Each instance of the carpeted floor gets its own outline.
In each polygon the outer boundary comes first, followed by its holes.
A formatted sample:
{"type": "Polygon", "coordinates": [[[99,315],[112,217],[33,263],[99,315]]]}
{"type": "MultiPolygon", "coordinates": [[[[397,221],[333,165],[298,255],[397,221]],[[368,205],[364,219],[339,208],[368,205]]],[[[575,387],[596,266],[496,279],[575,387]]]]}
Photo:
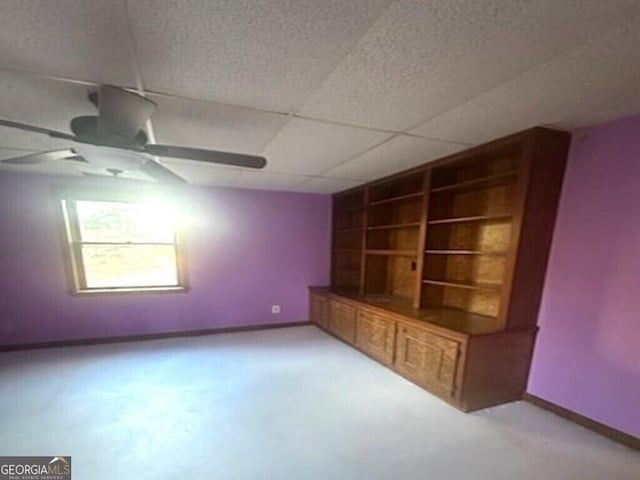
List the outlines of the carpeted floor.
{"type": "Polygon", "coordinates": [[[47,349],[0,354],[0,455],[72,455],[74,480],[149,479],[309,479],[560,480],[637,480],[640,476],[640,454],[529,404],[520,402],[465,415],[312,326],[275,330],[84,347],[47,349]]]}

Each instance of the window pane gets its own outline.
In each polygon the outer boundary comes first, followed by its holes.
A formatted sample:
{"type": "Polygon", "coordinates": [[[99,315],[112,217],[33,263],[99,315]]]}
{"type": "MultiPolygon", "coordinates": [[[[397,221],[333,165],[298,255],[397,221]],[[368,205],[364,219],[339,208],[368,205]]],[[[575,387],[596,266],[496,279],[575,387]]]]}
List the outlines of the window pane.
{"type": "Polygon", "coordinates": [[[143,242],[172,243],[175,238],[175,227],[172,214],[167,209],[157,205],[140,203],[105,202],[95,201],[76,201],[76,206],[82,242],[143,242]]]}
{"type": "Polygon", "coordinates": [[[87,288],[130,287],[161,286],[174,286],[178,284],[175,249],[173,245],[84,245],[82,249],[83,261],[85,269],[87,288]]]}

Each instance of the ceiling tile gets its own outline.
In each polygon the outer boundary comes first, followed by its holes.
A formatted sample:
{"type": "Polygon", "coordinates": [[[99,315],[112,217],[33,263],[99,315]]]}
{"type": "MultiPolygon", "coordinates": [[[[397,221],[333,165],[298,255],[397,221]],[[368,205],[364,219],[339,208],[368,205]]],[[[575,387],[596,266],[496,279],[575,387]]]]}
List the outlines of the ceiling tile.
{"type": "Polygon", "coordinates": [[[279,133],[271,143],[265,148],[264,152],[269,162],[268,167],[271,171],[307,175],[319,175],[326,171],[382,142],[391,136],[387,133],[296,118],[293,118],[279,133]]]}
{"type": "Polygon", "coordinates": [[[244,188],[270,190],[278,190],[287,191],[292,190],[294,186],[299,184],[307,179],[308,177],[286,174],[279,174],[260,171],[245,171],[241,172],[231,185],[235,188],[244,188]]]}
{"type": "Polygon", "coordinates": [[[350,180],[319,177],[314,177],[296,186],[293,191],[308,193],[324,193],[329,194],[352,188],[364,182],[350,180]]]}
{"type": "Polygon", "coordinates": [[[433,140],[429,140],[403,135],[399,135],[360,156],[349,161],[327,172],[326,176],[345,179],[364,180],[370,181],[434,160],[451,153],[465,149],[468,145],[433,140]]]}
{"type": "Polygon", "coordinates": [[[298,106],[332,70],[390,1],[386,0],[261,0],[195,0],[176,2],[153,0],[129,0],[129,8],[146,87],[154,90],[229,103],[287,111],[298,106]]]}
{"type": "Polygon", "coordinates": [[[359,125],[398,130],[405,130],[448,110],[548,59],[626,21],[638,12],[640,3],[635,0],[566,0],[537,0],[510,2],[491,0],[480,2],[473,0],[450,0],[446,2],[428,2],[417,0],[400,0],[393,3],[373,25],[339,66],[323,83],[300,111],[302,115],[359,125]]]}
{"type": "MultiPolygon", "coordinates": [[[[69,126],[70,121],[74,116],[83,115],[96,115],[97,109],[88,101],[87,94],[93,88],[82,85],[42,78],[33,75],[8,72],[0,72],[0,117],[6,119],[70,133],[69,126]]],[[[70,146],[68,141],[54,139],[47,136],[8,128],[0,128],[0,146],[41,149],[63,148],[70,146]]]]}
{"type": "Polygon", "coordinates": [[[290,119],[285,115],[265,113],[247,108],[234,107],[208,102],[189,100],[180,98],[152,95],[151,98],[159,104],[152,118],[157,143],[162,143],[216,149],[240,153],[259,154],[265,146],[290,119]]]}
{"type": "Polygon", "coordinates": [[[233,182],[240,174],[240,170],[231,168],[220,167],[203,163],[185,160],[161,159],[160,163],[185,179],[191,184],[217,186],[230,186],[233,182]]]}
{"type": "Polygon", "coordinates": [[[618,29],[591,41],[523,74],[504,85],[488,92],[416,128],[413,133],[478,143],[500,137],[538,124],[553,125],[563,128],[573,128],[590,125],[640,111],[640,25],[618,29]]]}
{"type": "Polygon", "coordinates": [[[132,48],[128,32],[125,0],[66,0],[62,1],[42,0],[3,0],[0,5],[0,67],[98,82],[134,86],[135,80],[131,52],[132,48]]]}

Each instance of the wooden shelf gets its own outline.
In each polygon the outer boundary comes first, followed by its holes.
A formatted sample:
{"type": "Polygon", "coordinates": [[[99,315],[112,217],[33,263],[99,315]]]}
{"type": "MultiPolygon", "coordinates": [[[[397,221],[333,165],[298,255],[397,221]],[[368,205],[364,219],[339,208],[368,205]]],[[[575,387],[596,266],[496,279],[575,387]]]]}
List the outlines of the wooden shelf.
{"type": "Polygon", "coordinates": [[[443,286],[473,290],[477,290],[500,291],[501,285],[494,284],[472,283],[468,283],[453,281],[444,281],[439,280],[425,279],[423,283],[427,284],[443,286]]]}
{"type": "Polygon", "coordinates": [[[485,215],[462,217],[457,217],[441,219],[427,221],[431,225],[446,224],[458,223],[467,222],[488,222],[492,221],[505,220],[510,218],[513,216],[510,214],[505,214],[501,215],[485,215]]]}
{"type": "Polygon", "coordinates": [[[409,199],[418,198],[424,196],[424,192],[416,192],[414,193],[406,194],[375,201],[369,203],[369,206],[374,206],[397,202],[409,199]]]}
{"type": "Polygon", "coordinates": [[[449,250],[431,249],[425,251],[426,254],[431,255],[466,255],[489,256],[504,256],[508,253],[504,251],[491,251],[469,250],[449,250]]]}
{"type": "Polygon", "coordinates": [[[417,256],[417,252],[414,250],[400,250],[378,249],[369,249],[364,252],[368,255],[375,255],[398,256],[417,256]]]}
{"type": "Polygon", "coordinates": [[[333,248],[332,250],[333,252],[344,253],[349,253],[360,252],[363,250],[360,248],[333,248]]]}
{"type": "Polygon", "coordinates": [[[408,223],[388,225],[373,226],[367,227],[367,231],[380,230],[394,229],[411,228],[419,227],[421,222],[411,222],[413,223],[408,223]]]}
{"type": "Polygon", "coordinates": [[[506,179],[517,176],[517,171],[510,171],[505,173],[497,174],[457,183],[434,188],[430,189],[432,193],[461,191],[494,186],[502,184],[506,179]]]}
{"type": "Polygon", "coordinates": [[[334,232],[355,232],[362,231],[363,229],[363,227],[359,227],[355,228],[338,228],[334,229],[334,232]]]}

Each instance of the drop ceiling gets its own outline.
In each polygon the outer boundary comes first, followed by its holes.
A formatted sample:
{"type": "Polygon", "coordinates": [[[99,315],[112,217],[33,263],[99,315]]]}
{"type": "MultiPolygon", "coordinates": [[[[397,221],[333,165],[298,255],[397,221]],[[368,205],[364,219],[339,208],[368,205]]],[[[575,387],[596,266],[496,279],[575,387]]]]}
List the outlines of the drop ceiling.
{"type": "MultiPolygon", "coordinates": [[[[2,0],[0,8],[0,117],[66,131],[71,117],[95,112],[85,95],[100,82],[143,90],[159,104],[151,125],[157,142],[266,155],[269,163],[263,171],[252,171],[170,159],[161,161],[194,184],[321,193],[336,192],[537,124],[566,129],[581,127],[640,112],[640,3],[636,0],[395,0],[190,0],[178,2],[146,0],[2,0]]],[[[65,142],[0,127],[0,159],[38,150],[64,147],[65,142]]],[[[59,175],[76,175],[73,166],[62,163],[34,167],[0,166],[5,170],[19,169],[59,175]]]]}

